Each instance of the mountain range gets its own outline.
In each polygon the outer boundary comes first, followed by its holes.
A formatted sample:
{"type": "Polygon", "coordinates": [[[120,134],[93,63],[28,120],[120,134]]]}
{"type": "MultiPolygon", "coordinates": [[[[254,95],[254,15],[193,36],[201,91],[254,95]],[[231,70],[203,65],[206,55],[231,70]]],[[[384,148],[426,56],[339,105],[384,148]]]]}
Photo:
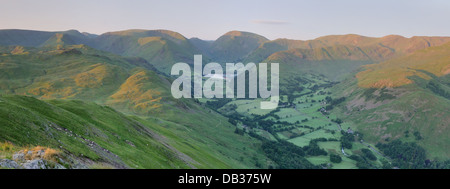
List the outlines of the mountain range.
{"type": "Polygon", "coordinates": [[[397,139],[411,143],[411,137],[405,137],[405,132],[419,132],[423,138],[418,144],[427,150],[428,159],[445,160],[450,158],[450,137],[450,79],[450,37],[405,37],[394,35],[377,38],[352,34],[326,36],[311,40],[269,39],[254,33],[231,30],[212,42],[195,38],[189,39],[177,32],[165,30],[127,30],[96,35],[73,30],[57,32],[22,30],[0,30],[0,124],[0,140],[9,141],[19,146],[32,145],[45,145],[65,151],[74,159],[89,166],[100,164],[120,168],[267,168],[278,163],[260,148],[263,142],[253,137],[233,133],[235,127],[226,117],[211,106],[193,99],[176,99],[171,96],[170,87],[173,78],[169,76],[172,65],[178,62],[185,62],[192,65],[194,54],[202,54],[204,62],[233,63],[263,62],[280,64],[280,83],[282,94],[291,97],[297,95],[295,90],[305,81],[315,84],[312,78],[319,77],[334,83],[330,90],[332,99],[346,98],[331,111],[364,135],[365,141],[375,144],[397,139]],[[67,135],[68,131],[78,134],[67,135]]]}

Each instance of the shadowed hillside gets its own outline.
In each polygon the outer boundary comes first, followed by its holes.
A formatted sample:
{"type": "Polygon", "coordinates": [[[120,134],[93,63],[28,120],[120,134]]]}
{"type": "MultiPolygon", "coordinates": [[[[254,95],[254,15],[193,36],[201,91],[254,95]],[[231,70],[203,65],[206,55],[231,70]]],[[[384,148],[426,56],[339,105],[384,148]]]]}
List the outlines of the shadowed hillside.
{"type": "MultiPolygon", "coordinates": [[[[450,93],[449,67],[450,37],[405,37],[394,35],[377,38],[352,34],[326,36],[307,41],[283,39],[269,40],[257,34],[232,30],[214,41],[207,41],[195,38],[189,39],[176,32],[165,30],[128,30],[95,35],[75,31],[49,32],[18,30],[0,30],[0,144],[14,150],[0,151],[0,158],[9,158],[28,149],[46,149],[73,163],[77,162],[87,167],[138,168],[319,168],[377,168],[393,165],[403,168],[419,168],[444,167],[441,161],[450,158],[448,150],[450,93]],[[203,54],[203,63],[252,62],[280,63],[280,102],[277,110],[259,110],[260,99],[174,99],[169,89],[173,78],[168,75],[172,65],[178,62],[192,63],[195,54],[203,54]],[[420,159],[413,165],[407,161],[396,162],[397,156],[389,149],[403,141],[414,150],[420,150],[420,159]]],[[[398,152],[410,154],[410,149],[398,152]]]]}
{"type": "Polygon", "coordinates": [[[212,43],[209,52],[214,60],[221,63],[232,62],[237,62],[242,61],[242,58],[246,56],[258,47],[261,43],[268,41],[268,39],[262,36],[255,34],[247,32],[235,31],[230,31],[220,37],[212,43]]]}
{"type": "MultiPolygon", "coordinates": [[[[47,100],[42,102],[33,98],[23,97],[6,97],[0,103],[24,99],[28,101],[19,105],[18,110],[25,108],[28,113],[14,112],[16,117],[25,116],[21,123],[8,122],[11,108],[5,107],[2,111],[5,121],[2,125],[3,132],[1,138],[19,145],[31,144],[58,147],[58,137],[48,137],[49,133],[44,131],[46,120],[64,128],[68,128],[75,133],[77,138],[83,137],[96,142],[100,149],[106,149],[119,157],[111,160],[98,154],[89,151],[89,146],[77,148],[68,146],[67,152],[77,158],[86,157],[90,160],[104,162],[119,168],[125,167],[132,168],[248,168],[255,167],[255,161],[266,161],[258,146],[260,142],[254,139],[234,134],[232,125],[223,117],[189,99],[175,100],[170,93],[170,80],[154,71],[144,68],[148,63],[142,59],[124,58],[117,55],[99,51],[83,45],[76,45],[50,50],[46,48],[0,47],[0,82],[1,94],[16,94],[30,96],[47,100]],[[138,120],[134,125],[126,126],[117,125],[119,130],[129,127],[128,132],[137,132],[144,136],[144,140],[153,140],[160,152],[148,148],[136,139],[110,134],[98,133],[97,138],[90,138],[83,129],[103,130],[97,127],[116,127],[108,121],[121,117],[125,120],[138,120]],[[35,127],[43,129],[32,139],[16,137],[28,129],[19,130],[20,124],[24,127],[35,127]],[[91,102],[110,106],[133,117],[123,115],[108,107],[108,111],[116,112],[116,114],[109,114],[98,110],[103,106],[90,105],[91,102]],[[46,106],[32,104],[45,104],[46,102],[64,106],[64,111],[46,106]],[[136,146],[136,151],[123,151],[128,145],[126,139],[136,146]],[[46,112],[44,118],[34,117],[28,115],[39,115],[52,108],[55,112],[46,112]],[[57,113],[66,111],[72,112],[68,118],[57,113]],[[79,120],[80,125],[71,125],[72,119],[79,120]],[[122,142],[111,140],[112,136],[122,138],[122,142]],[[5,131],[17,127],[18,133],[5,131]],[[244,152],[252,157],[244,158],[244,152]],[[45,121],[43,122],[32,122],[36,119],[45,121]],[[144,125],[154,125],[150,129],[144,125]],[[153,135],[160,131],[162,135],[153,135]],[[150,156],[142,159],[141,156],[150,156]],[[153,157],[157,160],[148,160],[153,157]],[[141,163],[135,162],[137,158],[141,163]]],[[[67,145],[84,145],[74,140],[66,141],[60,140],[67,145]]]]}

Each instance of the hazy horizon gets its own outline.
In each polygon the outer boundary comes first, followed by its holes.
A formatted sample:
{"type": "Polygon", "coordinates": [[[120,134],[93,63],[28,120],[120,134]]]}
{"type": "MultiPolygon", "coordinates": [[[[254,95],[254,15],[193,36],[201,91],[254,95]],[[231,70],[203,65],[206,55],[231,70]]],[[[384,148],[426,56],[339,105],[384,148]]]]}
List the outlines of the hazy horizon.
{"type": "MultiPolygon", "coordinates": [[[[442,35],[438,36],[428,35],[422,35],[406,36],[398,34],[391,34],[380,36],[371,36],[354,33],[344,33],[342,34],[329,34],[312,38],[306,39],[288,38],[284,37],[278,38],[274,38],[272,39],[262,35],[261,36],[268,38],[270,40],[282,39],[297,40],[307,41],[308,40],[313,40],[321,37],[339,35],[357,35],[367,37],[375,38],[379,38],[392,35],[396,35],[401,36],[406,38],[419,37],[450,37],[450,35],[442,35]]],[[[123,30],[109,31],[102,33],[93,33],[85,31],[81,31],[75,28],[70,29],[66,30],[40,30],[32,29],[12,28],[3,28],[5,29],[0,29],[1,30],[26,30],[33,31],[54,32],[62,32],[72,30],[76,30],[81,33],[87,33],[96,35],[100,35],[111,32],[117,32],[131,30],[167,30],[169,29],[159,28],[155,29],[147,28],[148,29],[136,28],[125,29],[123,30]]],[[[221,35],[218,36],[214,39],[205,39],[198,37],[189,37],[177,31],[173,31],[179,33],[185,37],[189,39],[192,38],[196,38],[207,41],[214,41],[218,38],[227,33],[227,32],[226,32],[221,35]]],[[[234,30],[227,31],[229,32],[234,31],[246,32],[250,31],[235,30],[234,30]]],[[[261,34],[254,32],[250,32],[256,34],[260,35],[261,34]]],[[[172,31],[174,30],[169,30],[172,31]]]]}
{"type": "Polygon", "coordinates": [[[99,0],[95,1],[67,1],[61,2],[53,0],[35,1],[20,0],[18,1],[4,2],[0,9],[0,29],[18,29],[48,31],[64,31],[73,29],[94,34],[132,29],[146,29],[150,30],[161,29],[176,31],[188,38],[195,37],[206,40],[215,40],[226,32],[234,30],[251,32],[264,36],[271,40],[282,38],[301,40],[308,40],[323,36],[332,35],[354,34],[371,37],[380,37],[388,35],[400,35],[405,37],[420,36],[450,36],[450,26],[445,23],[450,23],[450,2],[442,0],[421,1],[401,0],[393,2],[385,0],[373,2],[364,2],[352,0],[348,0],[337,2],[329,0],[315,1],[291,1],[287,0],[277,1],[214,1],[198,0],[186,2],[174,0],[170,1],[145,1],[133,0],[124,2],[116,0],[110,1],[99,0]]]}

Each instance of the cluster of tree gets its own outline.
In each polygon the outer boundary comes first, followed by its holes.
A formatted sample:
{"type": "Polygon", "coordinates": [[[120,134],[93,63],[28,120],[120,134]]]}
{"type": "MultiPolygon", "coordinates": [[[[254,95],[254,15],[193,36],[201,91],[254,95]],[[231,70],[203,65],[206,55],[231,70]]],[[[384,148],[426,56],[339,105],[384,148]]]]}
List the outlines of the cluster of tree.
{"type": "Polygon", "coordinates": [[[289,138],[291,139],[296,138],[302,136],[306,135],[305,134],[303,131],[302,133],[298,134],[300,133],[292,133],[292,134],[289,138]]]}
{"type": "Polygon", "coordinates": [[[337,119],[333,119],[330,121],[337,123],[337,124],[341,124],[344,122],[339,118],[335,118],[337,119]]]}
{"type": "Polygon", "coordinates": [[[347,99],[344,97],[340,97],[342,98],[333,99],[330,104],[335,106],[336,105],[337,105],[345,101],[347,99]]]}
{"type": "Polygon", "coordinates": [[[373,153],[371,150],[364,148],[362,149],[361,150],[362,154],[363,152],[364,157],[365,157],[370,160],[373,161],[377,160],[377,158],[373,153]]]}
{"type": "MultiPolygon", "coordinates": [[[[267,140],[267,139],[259,135],[252,130],[250,130],[248,134],[250,134],[248,135],[259,140],[263,141],[263,142],[267,140]]],[[[277,138],[277,136],[273,136],[276,138],[277,138]]]]}
{"type": "Polygon", "coordinates": [[[356,165],[359,169],[366,169],[377,168],[371,164],[366,158],[366,157],[353,154],[354,155],[349,156],[348,158],[356,161],[357,162],[356,165]]]}
{"type": "Polygon", "coordinates": [[[303,149],[306,153],[308,155],[313,156],[328,155],[328,154],[324,149],[320,148],[317,142],[324,142],[328,140],[325,138],[319,138],[311,140],[308,146],[303,147],[303,149]]]}
{"type": "Polygon", "coordinates": [[[355,138],[353,134],[344,132],[345,131],[341,131],[342,136],[341,136],[340,140],[341,144],[342,147],[348,149],[352,149],[352,144],[355,140],[355,138]]]}
{"type": "MultiPolygon", "coordinates": [[[[223,115],[227,117],[228,117],[228,121],[231,123],[235,125],[239,122],[243,123],[242,124],[251,128],[255,128],[258,126],[258,122],[259,118],[254,118],[243,116],[236,112],[234,112],[228,115],[223,115]]],[[[267,120],[271,124],[275,123],[271,120],[267,120]]],[[[268,123],[267,125],[269,125],[268,123]]]]}
{"type": "Polygon", "coordinates": [[[421,132],[415,131],[414,134],[416,140],[422,140],[423,138],[420,133],[421,132]]]}
{"type": "Polygon", "coordinates": [[[294,126],[276,126],[278,127],[274,128],[274,131],[279,132],[287,131],[291,130],[295,128],[294,126]]]}
{"type": "Polygon", "coordinates": [[[409,131],[407,130],[408,131],[404,131],[404,135],[407,139],[409,136],[409,131]]]}
{"type": "Polygon", "coordinates": [[[213,101],[207,101],[206,103],[207,107],[212,108],[210,109],[216,110],[222,107],[226,104],[232,101],[232,99],[226,98],[218,98],[213,101]]]}
{"type": "Polygon", "coordinates": [[[284,85],[280,90],[280,94],[282,94],[287,95],[287,99],[288,103],[292,104],[294,99],[301,96],[302,95],[294,95],[294,92],[300,93],[305,89],[299,84],[305,83],[309,83],[310,81],[303,79],[305,78],[300,77],[296,77],[296,78],[289,79],[289,82],[284,82],[288,85],[284,85]]]}
{"type": "Polygon", "coordinates": [[[236,126],[238,122],[237,121],[236,119],[229,118],[228,120],[229,124],[230,122],[231,124],[236,126]]]}
{"type": "Polygon", "coordinates": [[[244,135],[245,133],[244,129],[239,129],[237,126],[234,132],[235,133],[240,135],[244,135]]]}
{"type": "Polygon", "coordinates": [[[316,94],[321,95],[326,95],[328,93],[324,91],[320,91],[316,94]]]}
{"type": "Polygon", "coordinates": [[[328,95],[325,99],[328,104],[325,108],[325,110],[329,111],[330,110],[334,109],[335,106],[345,101],[346,99],[345,97],[337,98],[338,99],[333,99],[329,96],[328,95]]]}
{"type": "Polygon", "coordinates": [[[331,141],[329,142],[334,141],[339,141],[335,138],[328,138],[328,141],[331,141]]]}
{"type": "Polygon", "coordinates": [[[342,158],[338,155],[334,154],[330,154],[330,161],[333,163],[338,163],[342,162],[342,158]]]}
{"type": "Polygon", "coordinates": [[[315,92],[316,91],[320,88],[320,86],[316,84],[309,88],[310,90],[315,92]]]}
{"type": "Polygon", "coordinates": [[[434,80],[432,80],[428,82],[427,87],[428,88],[435,93],[448,99],[450,99],[450,92],[445,90],[438,81],[434,80]]]}
{"type": "Polygon", "coordinates": [[[312,164],[304,157],[306,155],[304,150],[302,148],[295,145],[289,142],[285,141],[276,142],[264,140],[263,143],[262,148],[266,155],[273,161],[277,164],[279,169],[318,169],[319,167],[312,164]]]}
{"type": "Polygon", "coordinates": [[[430,161],[427,162],[426,153],[425,149],[413,142],[403,142],[399,140],[394,140],[390,142],[385,144],[378,143],[376,146],[379,149],[386,155],[390,157],[393,161],[393,165],[400,168],[412,169],[419,168],[426,168],[430,161]]]}
{"type": "MultiPolygon", "coordinates": [[[[304,87],[301,87],[300,84],[308,83],[312,83],[313,81],[304,78],[298,77],[299,78],[290,79],[290,82],[285,82],[289,84],[280,89],[280,94],[288,95],[287,96],[287,100],[288,104],[293,104],[293,100],[299,97],[307,95],[307,96],[312,97],[314,96],[314,93],[323,88],[327,88],[331,87],[337,83],[338,82],[329,82],[322,84],[315,84],[308,88],[312,91],[302,94],[297,94],[304,90],[304,87]],[[298,93],[296,94],[298,95],[294,95],[294,92],[298,93]]],[[[318,91],[319,96],[320,95],[331,94],[331,92],[318,91]]],[[[312,100],[311,102],[316,102],[316,100],[312,100]]],[[[308,100],[305,101],[308,102],[308,100]]]]}
{"type": "Polygon", "coordinates": [[[298,127],[307,128],[313,130],[314,130],[314,128],[310,126],[306,125],[301,125],[298,127]]]}
{"type": "Polygon", "coordinates": [[[272,120],[258,120],[258,125],[262,128],[267,131],[272,130],[273,130],[273,125],[276,123],[272,120]]]}
{"type": "Polygon", "coordinates": [[[325,138],[320,138],[311,140],[308,146],[303,147],[299,147],[289,142],[284,140],[279,140],[278,142],[272,141],[268,141],[255,133],[251,132],[248,134],[263,141],[262,149],[268,157],[272,160],[277,163],[279,169],[301,169],[320,168],[319,166],[315,166],[303,157],[308,156],[312,156],[329,155],[326,151],[318,146],[317,142],[324,142],[329,140],[325,138]]]}
{"type": "Polygon", "coordinates": [[[280,111],[280,108],[278,108],[265,115],[257,115],[253,114],[253,117],[249,117],[243,116],[236,112],[234,112],[228,115],[224,115],[229,118],[228,119],[229,122],[234,125],[237,125],[238,122],[240,122],[244,125],[251,128],[257,128],[258,126],[263,129],[273,134],[274,134],[274,129],[273,125],[278,124],[286,126],[291,124],[285,121],[276,121],[276,122],[270,119],[265,119],[271,116],[275,118],[275,119],[279,119],[279,117],[275,113],[280,111]]]}
{"type": "Polygon", "coordinates": [[[357,155],[353,154],[348,158],[357,161],[356,166],[360,169],[369,169],[374,168],[391,169],[395,167],[403,169],[424,169],[428,168],[433,169],[450,169],[450,160],[443,161],[439,161],[435,160],[433,161],[426,158],[426,153],[425,149],[424,149],[413,142],[403,142],[399,140],[395,140],[385,144],[378,143],[376,146],[387,156],[391,158],[392,162],[393,163],[389,163],[386,159],[379,159],[383,166],[377,167],[370,162],[378,160],[371,150],[367,149],[361,149],[362,155],[357,155]]]}
{"type": "Polygon", "coordinates": [[[254,115],[254,120],[260,120],[265,119],[271,116],[277,119],[281,118],[274,113],[276,113],[280,111],[281,110],[278,106],[276,109],[272,111],[267,114],[263,115],[254,115]]]}

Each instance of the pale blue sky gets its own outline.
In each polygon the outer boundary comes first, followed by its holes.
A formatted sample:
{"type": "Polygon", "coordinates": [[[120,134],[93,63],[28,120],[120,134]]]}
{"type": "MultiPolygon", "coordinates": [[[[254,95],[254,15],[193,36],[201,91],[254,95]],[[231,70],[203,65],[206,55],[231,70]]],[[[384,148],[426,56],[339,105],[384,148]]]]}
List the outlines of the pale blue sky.
{"type": "Polygon", "coordinates": [[[213,0],[170,0],[160,1],[138,0],[7,0],[1,0],[0,7],[0,29],[27,29],[53,31],[76,29],[82,32],[87,32],[99,34],[109,31],[115,31],[129,29],[167,29],[179,32],[188,38],[195,37],[212,40],[231,30],[247,31],[257,33],[271,39],[281,38],[300,39],[304,40],[332,34],[346,34],[350,33],[378,37],[393,34],[403,35],[407,37],[416,36],[450,36],[450,0],[375,0],[371,1],[355,0],[312,0],[308,1],[300,0],[279,0],[275,1],[253,0],[229,0],[225,1],[213,0]]]}

